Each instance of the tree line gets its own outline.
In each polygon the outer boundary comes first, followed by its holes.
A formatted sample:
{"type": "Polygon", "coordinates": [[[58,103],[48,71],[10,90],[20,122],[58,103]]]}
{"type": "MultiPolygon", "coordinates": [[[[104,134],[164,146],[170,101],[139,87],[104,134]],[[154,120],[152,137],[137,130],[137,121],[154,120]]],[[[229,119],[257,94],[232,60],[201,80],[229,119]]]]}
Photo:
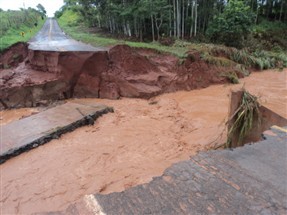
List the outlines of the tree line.
{"type": "Polygon", "coordinates": [[[129,37],[136,37],[142,40],[148,38],[153,41],[162,39],[160,37],[172,37],[182,39],[204,36],[208,35],[212,38],[216,38],[220,32],[226,30],[227,34],[235,32],[234,36],[239,33],[244,37],[250,26],[257,23],[262,19],[267,19],[271,21],[278,21],[287,23],[287,0],[64,0],[65,6],[55,14],[58,18],[66,9],[71,9],[78,13],[82,19],[91,27],[98,27],[107,29],[111,34],[122,34],[129,37]],[[234,29],[230,32],[230,27],[234,29]]]}

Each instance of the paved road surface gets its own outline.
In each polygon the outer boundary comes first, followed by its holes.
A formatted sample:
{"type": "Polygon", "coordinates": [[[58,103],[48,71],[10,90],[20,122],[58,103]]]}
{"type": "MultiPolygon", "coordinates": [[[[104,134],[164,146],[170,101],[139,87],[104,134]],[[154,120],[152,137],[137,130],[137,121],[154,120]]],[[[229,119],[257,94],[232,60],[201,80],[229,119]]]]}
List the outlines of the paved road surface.
{"type": "Polygon", "coordinates": [[[107,50],[104,48],[97,48],[90,45],[79,42],[72,39],[67,36],[60,28],[56,20],[49,18],[45,23],[41,30],[39,31],[35,37],[30,40],[29,44],[29,49],[35,50],[52,51],[100,51],[107,50]]]}
{"type": "Polygon", "coordinates": [[[0,127],[0,164],[13,157],[23,152],[25,152],[38,146],[46,143],[53,139],[57,138],[64,133],[72,131],[78,127],[88,124],[93,123],[95,119],[104,114],[112,111],[112,109],[103,105],[84,105],[73,103],[67,103],[42,112],[0,127]]]}

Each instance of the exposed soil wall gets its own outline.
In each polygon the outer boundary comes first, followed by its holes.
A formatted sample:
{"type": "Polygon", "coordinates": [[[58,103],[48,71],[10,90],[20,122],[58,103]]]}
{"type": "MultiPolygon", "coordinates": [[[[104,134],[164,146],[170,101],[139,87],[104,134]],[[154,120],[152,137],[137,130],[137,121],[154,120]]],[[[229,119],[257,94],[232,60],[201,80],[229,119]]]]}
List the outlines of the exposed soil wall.
{"type": "MultiPolygon", "coordinates": [[[[0,109],[11,107],[19,107],[35,105],[41,100],[50,100],[75,97],[92,97],[114,99],[121,97],[128,97],[147,98],[167,92],[173,92],[179,90],[189,90],[206,87],[213,83],[224,83],[227,79],[219,75],[225,69],[212,65],[206,64],[200,57],[199,53],[195,52],[188,53],[188,57],[184,60],[179,60],[177,57],[157,52],[155,50],[132,48],[126,45],[119,45],[110,49],[109,52],[104,51],[96,52],[64,52],[36,51],[30,50],[26,61],[19,65],[19,67],[8,72],[8,74],[17,74],[7,79],[3,72],[7,73],[7,70],[0,70],[0,83],[3,91],[0,95],[1,102],[0,109]],[[29,88],[26,87],[27,83],[19,80],[22,74],[20,70],[25,70],[27,78],[29,79],[29,88]],[[57,82],[56,87],[43,88],[52,78],[44,78],[45,75],[52,76],[53,83],[57,82]],[[41,91],[40,96],[32,92],[32,88],[38,88],[37,92],[41,91]],[[22,96],[14,97],[18,90],[22,96]],[[34,75],[38,77],[37,81],[33,80],[34,75]],[[41,83],[38,81],[43,76],[41,83]],[[26,102],[27,99],[33,102],[26,102]],[[27,88],[29,92],[25,93],[27,88]]],[[[15,52],[12,47],[11,53],[15,52]]]]}
{"type": "Polygon", "coordinates": [[[20,42],[13,45],[7,49],[0,53],[0,69],[15,67],[19,65],[19,63],[23,62],[26,58],[28,54],[28,44],[26,43],[20,42]]]}
{"type": "Polygon", "coordinates": [[[42,105],[47,105],[51,101],[55,101],[65,99],[66,94],[64,93],[68,91],[68,84],[61,80],[50,81],[42,84],[33,85],[29,85],[19,86],[8,88],[1,90],[0,95],[1,99],[0,100],[0,107],[7,108],[30,107],[34,107],[42,105]]]}

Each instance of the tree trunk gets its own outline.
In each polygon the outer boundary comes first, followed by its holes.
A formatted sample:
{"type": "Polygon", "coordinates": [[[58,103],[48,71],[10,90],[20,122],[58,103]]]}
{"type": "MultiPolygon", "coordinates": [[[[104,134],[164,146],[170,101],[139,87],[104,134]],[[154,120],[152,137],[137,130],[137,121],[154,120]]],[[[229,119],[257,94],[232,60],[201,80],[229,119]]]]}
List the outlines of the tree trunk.
{"type": "Polygon", "coordinates": [[[127,34],[130,38],[131,36],[131,30],[129,22],[127,22],[126,27],[127,30],[127,34]]]}
{"type": "Polygon", "coordinates": [[[181,35],[181,15],[180,4],[180,0],[177,0],[177,38],[179,39],[181,35]]]}
{"type": "Polygon", "coordinates": [[[99,16],[97,16],[98,23],[98,27],[101,28],[101,21],[99,16]]]}
{"type": "Polygon", "coordinates": [[[177,25],[176,16],[176,4],[175,0],[173,0],[173,8],[174,22],[174,37],[176,37],[177,33],[177,28],[176,25],[177,27],[176,23],[177,25]]]}
{"type": "Polygon", "coordinates": [[[259,13],[259,9],[260,7],[258,5],[256,15],[255,22],[256,26],[258,23],[259,13]]]}
{"type": "Polygon", "coordinates": [[[284,0],[281,0],[281,5],[280,10],[279,21],[282,21],[282,17],[284,5],[284,0]]]}
{"type": "Polygon", "coordinates": [[[156,18],[155,21],[156,26],[157,30],[157,38],[159,42],[160,39],[160,28],[162,24],[163,20],[162,14],[161,16],[160,14],[160,18],[156,18]],[[159,20],[159,24],[158,22],[159,20]]]}
{"type": "Polygon", "coordinates": [[[142,24],[142,20],[140,20],[140,27],[139,31],[140,35],[140,42],[144,41],[143,40],[143,34],[142,30],[143,32],[142,24]]]}
{"type": "Polygon", "coordinates": [[[125,36],[127,35],[127,31],[125,23],[123,23],[122,26],[123,32],[125,36]]]}
{"type": "Polygon", "coordinates": [[[182,0],[182,31],[181,29],[182,33],[182,37],[181,35],[182,39],[184,39],[185,25],[185,4],[184,0],[182,0]]]}
{"type": "Polygon", "coordinates": [[[190,35],[190,39],[193,35],[193,31],[194,21],[194,0],[191,0],[191,20],[190,35]]]}
{"type": "Polygon", "coordinates": [[[133,22],[134,26],[134,35],[138,38],[139,35],[138,34],[137,22],[137,18],[135,16],[134,19],[134,24],[133,22]]]}
{"type": "MultiPolygon", "coordinates": [[[[189,15],[189,4],[190,0],[187,0],[186,3],[186,10],[185,23],[185,28],[186,30],[188,26],[187,23],[189,15]]],[[[185,34],[186,36],[186,32],[187,32],[185,29],[185,34]]]]}
{"type": "Polygon", "coordinates": [[[109,19],[109,29],[111,33],[113,33],[112,26],[112,22],[110,16],[109,19]]]}
{"type": "Polygon", "coordinates": [[[154,23],[153,16],[151,13],[151,17],[152,31],[152,39],[153,43],[155,40],[155,36],[154,27],[154,23]]]}
{"type": "MultiPolygon", "coordinates": [[[[169,37],[173,36],[172,35],[172,10],[173,9],[169,8],[169,37]]],[[[169,6],[171,3],[172,2],[169,2],[169,6]]]]}
{"type": "Polygon", "coordinates": [[[195,17],[194,30],[194,36],[198,35],[197,34],[197,18],[198,20],[197,11],[197,0],[195,0],[195,17]]]}

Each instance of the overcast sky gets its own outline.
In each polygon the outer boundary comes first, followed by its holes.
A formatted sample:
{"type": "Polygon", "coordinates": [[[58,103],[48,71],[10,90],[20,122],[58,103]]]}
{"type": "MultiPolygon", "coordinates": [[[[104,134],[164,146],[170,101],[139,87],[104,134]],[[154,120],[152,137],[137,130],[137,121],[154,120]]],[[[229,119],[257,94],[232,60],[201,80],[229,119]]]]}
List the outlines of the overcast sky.
{"type": "Polygon", "coordinates": [[[54,16],[54,12],[56,11],[64,5],[63,0],[0,0],[0,8],[4,10],[9,10],[7,9],[15,10],[19,10],[19,8],[27,8],[29,7],[36,8],[36,5],[39,4],[39,3],[43,5],[47,12],[48,17],[52,17],[54,16]]]}

